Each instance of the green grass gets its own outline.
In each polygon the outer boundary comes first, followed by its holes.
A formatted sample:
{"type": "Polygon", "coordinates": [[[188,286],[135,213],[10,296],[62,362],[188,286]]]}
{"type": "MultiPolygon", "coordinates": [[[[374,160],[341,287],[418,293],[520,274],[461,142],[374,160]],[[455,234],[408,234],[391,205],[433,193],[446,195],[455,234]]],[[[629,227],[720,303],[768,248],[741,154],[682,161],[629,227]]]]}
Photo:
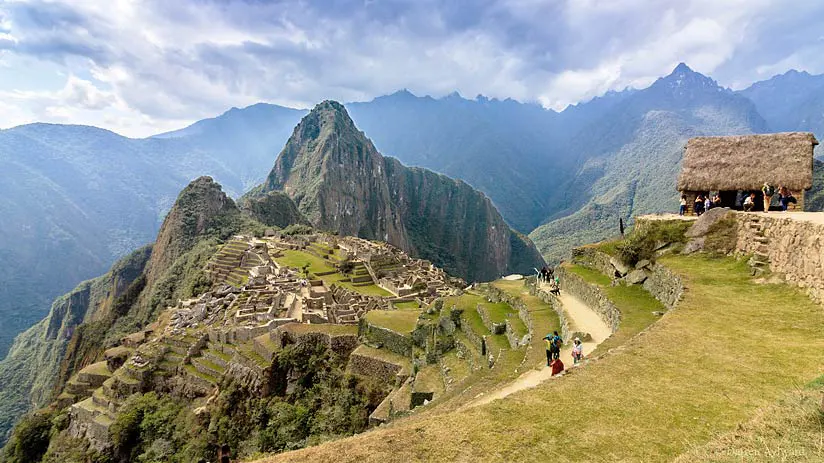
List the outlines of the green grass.
{"type": "Polygon", "coordinates": [[[394,303],[394,306],[398,309],[415,309],[419,308],[419,303],[416,301],[407,301],[409,302],[404,302],[394,303]]]}
{"type": "Polygon", "coordinates": [[[213,354],[218,357],[227,362],[230,361],[232,356],[223,352],[216,348],[212,348],[208,349],[211,354],[213,354]]]}
{"type": "MultiPolygon", "coordinates": [[[[370,432],[296,452],[276,456],[266,461],[384,461],[389,458],[401,461],[617,461],[664,462],[685,455],[683,461],[701,461],[691,455],[724,434],[736,432],[737,425],[754,420],[762,408],[770,406],[822,373],[821,353],[824,349],[824,310],[796,288],[785,285],[753,284],[745,262],[694,256],[669,256],[658,260],[683,277],[687,289],[679,306],[653,325],[644,336],[634,337],[622,348],[559,379],[552,380],[481,407],[459,410],[437,407],[370,432]]],[[[768,422],[771,433],[782,430],[768,422]]],[[[812,436],[820,440],[820,427],[812,436]]],[[[755,461],[775,461],[765,457],[755,461]]]]}
{"type": "Polygon", "coordinates": [[[611,279],[607,276],[595,270],[578,265],[565,265],[564,268],[569,271],[583,278],[588,283],[598,285],[603,287],[611,285],[611,279]]]}
{"type": "Polygon", "coordinates": [[[444,391],[443,378],[438,364],[434,364],[432,365],[426,365],[417,373],[414,384],[414,391],[429,392],[434,392],[436,397],[444,391]]]}
{"type": "MultiPolygon", "coordinates": [[[[304,265],[309,264],[309,272],[314,274],[330,272],[335,272],[336,268],[327,261],[312,254],[307,252],[294,250],[283,250],[281,256],[274,259],[278,264],[297,269],[302,269],[304,265]]],[[[365,286],[355,286],[351,282],[347,281],[349,277],[336,272],[328,275],[316,276],[328,285],[334,284],[358,293],[370,296],[387,297],[391,296],[391,293],[373,284],[365,286]]]]}
{"type": "Polygon", "coordinates": [[[80,371],[81,373],[90,374],[101,376],[111,376],[112,373],[108,370],[107,363],[106,361],[102,361],[91,364],[85,367],[80,371]]]}
{"type": "Polygon", "coordinates": [[[666,310],[662,304],[639,285],[620,285],[612,286],[611,281],[608,277],[592,269],[572,264],[565,264],[564,268],[573,273],[580,276],[588,283],[599,286],[609,300],[616,306],[621,313],[621,319],[618,330],[596,348],[592,355],[598,355],[610,349],[624,344],[635,335],[649,326],[660,318],[652,313],[655,311],[662,312],[666,310]]]}
{"type": "Polygon", "coordinates": [[[217,384],[219,381],[219,379],[213,376],[199,371],[191,364],[186,364],[188,365],[184,365],[184,369],[189,373],[200,378],[205,380],[213,384],[217,384]]]}
{"type": "Polygon", "coordinates": [[[415,328],[420,312],[419,310],[373,310],[368,312],[365,316],[366,321],[372,325],[385,328],[393,331],[397,333],[406,335],[411,333],[415,328]]]}
{"type": "Polygon", "coordinates": [[[510,305],[502,302],[498,303],[492,303],[486,302],[481,304],[487,311],[489,318],[492,323],[503,323],[517,313],[510,305]]]}

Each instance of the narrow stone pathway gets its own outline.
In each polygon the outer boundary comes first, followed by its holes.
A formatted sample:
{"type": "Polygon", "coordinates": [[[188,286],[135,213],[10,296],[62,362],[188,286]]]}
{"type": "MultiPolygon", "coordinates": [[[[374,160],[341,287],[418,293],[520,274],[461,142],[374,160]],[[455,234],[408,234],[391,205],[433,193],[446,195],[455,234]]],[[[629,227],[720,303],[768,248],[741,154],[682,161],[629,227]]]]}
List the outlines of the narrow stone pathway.
{"type": "MultiPolygon", "coordinates": [[[[590,308],[578,298],[562,290],[559,298],[561,302],[570,327],[570,332],[588,332],[593,340],[583,343],[583,351],[585,356],[589,354],[602,342],[611,335],[611,330],[595,311],[590,308]]],[[[551,369],[545,366],[539,369],[533,369],[524,373],[514,381],[501,388],[482,396],[466,405],[467,408],[473,407],[489,403],[497,399],[501,399],[522,390],[534,387],[551,378],[551,369]]],[[[562,348],[560,357],[566,368],[572,368],[573,360],[571,355],[572,347],[572,339],[565,339],[564,347],[562,348]]],[[[533,335],[543,337],[546,333],[537,330],[533,335]]],[[[548,286],[541,289],[549,290],[548,286]]]]}

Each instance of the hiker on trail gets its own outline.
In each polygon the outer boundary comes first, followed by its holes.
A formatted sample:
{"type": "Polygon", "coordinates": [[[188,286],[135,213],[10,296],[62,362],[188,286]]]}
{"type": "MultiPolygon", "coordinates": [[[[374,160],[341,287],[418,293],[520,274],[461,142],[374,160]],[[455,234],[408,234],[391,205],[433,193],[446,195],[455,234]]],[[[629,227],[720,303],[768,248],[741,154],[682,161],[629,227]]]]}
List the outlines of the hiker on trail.
{"type": "Polygon", "coordinates": [[[553,282],[550,287],[550,293],[556,296],[559,296],[560,294],[560,289],[556,282],[555,284],[554,282],[553,282]]]}
{"type": "Polygon", "coordinates": [[[681,216],[685,215],[687,206],[687,202],[686,195],[682,195],[680,200],[679,215],[681,216]]]}
{"type": "Polygon", "coordinates": [[[563,362],[559,359],[555,358],[550,365],[551,369],[551,376],[556,376],[562,374],[564,370],[564,366],[563,362]]]}
{"type": "Polygon", "coordinates": [[[554,353],[554,358],[557,359],[560,357],[560,349],[563,343],[563,339],[559,336],[557,331],[553,331],[552,344],[553,344],[555,349],[554,348],[553,355],[554,353]]]}
{"type": "Polygon", "coordinates": [[[743,211],[748,212],[752,211],[755,205],[754,201],[755,199],[755,193],[750,193],[750,195],[746,198],[745,199],[743,203],[743,211]]]}
{"type": "Polygon", "coordinates": [[[762,187],[762,191],[764,199],[764,213],[768,212],[772,198],[775,192],[775,188],[766,181],[762,187]]]}
{"type": "Polygon", "coordinates": [[[579,337],[574,338],[574,343],[572,351],[572,356],[574,364],[575,365],[579,364],[583,357],[583,347],[579,337]]]}
{"type": "Polygon", "coordinates": [[[554,355],[554,345],[551,334],[544,337],[546,345],[547,367],[551,365],[554,355]]]}
{"type": "Polygon", "coordinates": [[[694,211],[697,216],[701,216],[703,214],[704,210],[704,200],[703,195],[699,194],[696,198],[694,204],[694,211]]]}
{"type": "Polygon", "coordinates": [[[547,277],[547,267],[545,266],[543,266],[539,273],[539,281],[544,282],[546,281],[547,277]]]}
{"type": "Polygon", "coordinates": [[[553,279],[554,273],[554,271],[552,267],[548,267],[547,270],[547,279],[553,279]]]}

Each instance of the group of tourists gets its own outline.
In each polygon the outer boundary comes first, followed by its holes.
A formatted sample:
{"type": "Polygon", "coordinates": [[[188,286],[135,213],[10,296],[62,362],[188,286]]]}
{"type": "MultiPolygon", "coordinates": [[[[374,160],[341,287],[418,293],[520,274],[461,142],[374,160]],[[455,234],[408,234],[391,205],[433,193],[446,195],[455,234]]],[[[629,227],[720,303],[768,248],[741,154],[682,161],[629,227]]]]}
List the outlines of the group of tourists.
{"type": "MultiPolygon", "coordinates": [[[[693,209],[696,215],[700,216],[705,212],[715,207],[721,207],[722,203],[719,194],[716,193],[714,196],[700,194],[695,198],[693,209]]],[[[685,215],[687,208],[687,196],[682,194],[680,202],[679,215],[685,215]]]]}
{"type": "MultiPolygon", "coordinates": [[[[787,211],[790,204],[797,204],[797,200],[789,189],[784,186],[779,186],[778,191],[778,201],[781,211],[787,211]]],[[[763,208],[764,212],[768,212],[772,201],[772,199],[776,192],[775,187],[766,182],[765,182],[761,189],[763,202],[763,208]]],[[[745,198],[742,205],[745,212],[751,212],[755,207],[756,193],[751,191],[749,195],[745,198]]]]}
{"type": "Polygon", "coordinates": [[[560,294],[559,280],[558,276],[554,274],[553,268],[544,265],[538,273],[539,282],[546,283],[550,285],[550,292],[556,296],[560,294]]]}
{"type": "MultiPolygon", "coordinates": [[[[797,200],[790,190],[786,186],[781,186],[777,189],[769,183],[765,182],[761,189],[764,213],[768,211],[774,195],[778,192],[778,202],[782,211],[787,211],[790,204],[797,204],[797,200]]],[[[711,197],[709,193],[705,194],[699,193],[694,200],[693,209],[694,213],[699,216],[713,208],[722,206],[722,201],[718,192],[711,197]]],[[[746,212],[750,212],[755,209],[757,196],[755,192],[749,192],[741,204],[742,209],[746,212]]],[[[680,201],[679,215],[683,215],[687,214],[688,199],[686,195],[682,195],[680,201]]]]}
{"type": "MultiPolygon", "coordinates": [[[[556,330],[552,333],[544,337],[546,344],[547,367],[552,368],[551,375],[556,376],[564,371],[564,365],[560,358],[560,349],[563,344],[563,340],[556,330]]],[[[583,359],[583,346],[580,338],[576,337],[573,342],[572,355],[574,365],[578,365],[583,359]]]]}

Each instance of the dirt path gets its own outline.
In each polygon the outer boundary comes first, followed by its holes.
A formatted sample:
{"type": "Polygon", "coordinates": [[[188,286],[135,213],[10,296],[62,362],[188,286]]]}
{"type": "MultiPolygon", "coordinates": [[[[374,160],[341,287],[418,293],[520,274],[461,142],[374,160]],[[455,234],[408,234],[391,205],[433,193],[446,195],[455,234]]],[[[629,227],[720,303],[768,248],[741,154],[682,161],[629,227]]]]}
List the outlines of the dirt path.
{"type": "MultiPolygon", "coordinates": [[[[584,355],[588,355],[611,334],[611,330],[595,312],[587,306],[578,298],[562,290],[560,297],[570,328],[570,332],[580,331],[589,333],[593,340],[583,343],[583,349],[584,355]]],[[[551,371],[547,366],[539,369],[533,369],[523,374],[511,383],[491,393],[485,395],[467,404],[467,408],[485,404],[522,390],[534,387],[551,378],[551,371]]],[[[572,340],[565,340],[564,347],[561,351],[561,360],[567,368],[571,368],[573,364],[571,353],[572,347],[572,340]]],[[[533,336],[542,336],[542,331],[537,331],[533,336]]]]}

